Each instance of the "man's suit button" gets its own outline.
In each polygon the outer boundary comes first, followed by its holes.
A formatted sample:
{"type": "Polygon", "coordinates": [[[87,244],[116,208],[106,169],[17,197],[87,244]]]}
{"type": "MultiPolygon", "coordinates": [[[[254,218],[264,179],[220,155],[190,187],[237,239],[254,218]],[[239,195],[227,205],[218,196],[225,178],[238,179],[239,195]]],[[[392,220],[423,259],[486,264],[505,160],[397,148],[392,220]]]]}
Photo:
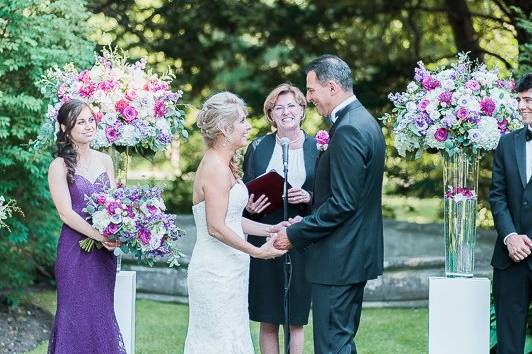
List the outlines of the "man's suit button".
{"type": "Polygon", "coordinates": [[[528,201],[524,201],[523,204],[523,206],[528,206],[528,201]]]}

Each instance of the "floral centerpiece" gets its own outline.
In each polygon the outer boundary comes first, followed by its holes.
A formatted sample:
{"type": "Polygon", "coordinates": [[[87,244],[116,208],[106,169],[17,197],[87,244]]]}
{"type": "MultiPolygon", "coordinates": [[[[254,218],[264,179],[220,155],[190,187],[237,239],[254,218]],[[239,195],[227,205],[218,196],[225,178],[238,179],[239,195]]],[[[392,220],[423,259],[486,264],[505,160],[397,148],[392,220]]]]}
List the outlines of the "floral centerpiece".
{"type": "Polygon", "coordinates": [[[160,77],[146,69],[146,59],[142,59],[132,64],[128,63],[124,54],[117,51],[105,50],[101,55],[97,55],[94,66],[85,70],[77,70],[72,63],[61,68],[55,67],[49,70],[40,82],[42,93],[50,99],[47,117],[41,128],[37,142],[37,148],[53,140],[58,129],[57,118],[58,110],[62,104],[74,98],[87,102],[94,109],[98,127],[97,136],[91,145],[95,148],[115,147],[119,148],[133,147],[141,152],[152,153],[165,150],[176,134],[186,137],[187,133],[184,127],[184,112],[177,107],[182,91],[172,92],[169,86],[175,76],[170,72],[160,77]]]}
{"type": "Polygon", "coordinates": [[[424,151],[431,148],[444,151],[451,155],[461,149],[471,153],[483,152],[495,149],[501,136],[522,126],[517,109],[516,97],[511,91],[514,86],[513,81],[501,79],[497,70],[488,70],[484,64],[475,66],[465,54],[459,54],[458,61],[449,67],[434,71],[427,70],[421,61],[415,70],[414,81],[409,83],[405,92],[389,94],[389,98],[395,106],[391,114],[387,114],[382,118],[393,122],[394,142],[399,154],[404,157],[409,152],[414,152],[417,158],[424,151]]]}
{"type": "MultiPolygon", "coordinates": [[[[134,255],[140,262],[146,262],[151,265],[155,260],[164,259],[172,266],[179,265],[179,260],[182,255],[176,246],[176,242],[184,233],[176,224],[175,215],[166,214],[164,202],[161,197],[161,190],[156,187],[127,187],[121,185],[104,192],[98,192],[85,197],[86,207],[82,210],[87,216],[87,220],[105,237],[111,241],[121,241],[121,251],[134,255]]],[[[89,253],[98,243],[90,237],[80,241],[80,247],[89,253]]]]}
{"type": "Polygon", "coordinates": [[[393,93],[388,96],[394,106],[393,111],[380,119],[393,123],[394,144],[400,156],[413,155],[416,159],[425,151],[440,151],[444,159],[444,233],[446,244],[446,276],[473,276],[474,250],[476,235],[476,214],[478,178],[478,160],[481,155],[496,148],[501,136],[522,127],[519,117],[515,95],[512,91],[514,85],[513,81],[502,78],[497,69],[488,69],[485,65],[472,62],[466,54],[460,53],[456,62],[449,66],[434,70],[428,70],[421,61],[415,69],[414,80],[408,84],[405,92],[393,93]]]}
{"type": "Polygon", "coordinates": [[[22,211],[17,205],[16,201],[12,200],[6,201],[5,197],[0,195],[0,229],[6,228],[9,232],[10,231],[9,227],[5,222],[7,219],[12,217],[14,213],[18,213],[24,216],[23,212],[22,211]]]}

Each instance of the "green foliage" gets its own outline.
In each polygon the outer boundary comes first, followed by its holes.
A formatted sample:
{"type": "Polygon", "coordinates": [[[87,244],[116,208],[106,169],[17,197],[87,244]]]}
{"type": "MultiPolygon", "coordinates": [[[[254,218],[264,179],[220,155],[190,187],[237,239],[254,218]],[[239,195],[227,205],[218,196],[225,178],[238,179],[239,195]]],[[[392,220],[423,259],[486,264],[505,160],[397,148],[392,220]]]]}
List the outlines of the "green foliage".
{"type": "Polygon", "coordinates": [[[518,11],[519,15],[519,20],[517,21],[517,25],[522,31],[530,40],[520,43],[519,48],[519,59],[518,57],[519,64],[518,71],[518,75],[523,75],[532,72],[532,41],[531,43],[532,37],[532,13],[528,13],[528,19],[522,11],[518,11]]]}
{"type": "Polygon", "coordinates": [[[88,30],[85,24],[89,14],[84,8],[84,3],[78,1],[74,12],[72,2],[67,0],[48,1],[36,0],[1,0],[0,5],[0,86],[0,195],[16,199],[25,214],[24,218],[16,217],[9,220],[10,233],[0,230],[0,299],[15,302],[22,291],[35,279],[37,272],[50,275],[55,258],[55,247],[60,224],[50,198],[47,186],[47,170],[52,154],[39,154],[29,149],[28,142],[36,136],[47,109],[47,104],[35,83],[53,64],[62,65],[71,61],[83,66],[92,61],[93,45],[85,38],[88,30]]]}

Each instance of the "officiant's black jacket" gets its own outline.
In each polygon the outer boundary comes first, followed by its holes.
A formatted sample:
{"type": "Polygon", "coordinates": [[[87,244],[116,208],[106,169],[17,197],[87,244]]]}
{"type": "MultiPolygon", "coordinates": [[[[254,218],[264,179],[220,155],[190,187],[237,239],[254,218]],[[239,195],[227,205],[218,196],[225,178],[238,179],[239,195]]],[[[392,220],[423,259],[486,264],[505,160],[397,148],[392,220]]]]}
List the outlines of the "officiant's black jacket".
{"type": "MultiPolygon", "coordinates": [[[[504,237],[513,232],[532,236],[532,183],[526,180],[526,148],[525,137],[527,127],[502,136],[494,155],[492,182],[490,193],[490,202],[495,224],[498,234],[491,263],[494,268],[504,269],[510,266],[513,262],[509,256],[507,248],[503,243],[504,237]]],[[[528,257],[527,262],[531,262],[532,257],[528,257]]]]}
{"type": "Polygon", "coordinates": [[[340,111],[334,124],[330,131],[330,142],[327,150],[322,152],[318,158],[315,175],[313,206],[313,213],[287,229],[288,238],[296,248],[308,247],[306,274],[309,282],[328,285],[342,285],[353,284],[376,278],[383,273],[383,235],[381,197],[385,155],[385,144],[381,128],[369,112],[356,100],[340,111]]]}

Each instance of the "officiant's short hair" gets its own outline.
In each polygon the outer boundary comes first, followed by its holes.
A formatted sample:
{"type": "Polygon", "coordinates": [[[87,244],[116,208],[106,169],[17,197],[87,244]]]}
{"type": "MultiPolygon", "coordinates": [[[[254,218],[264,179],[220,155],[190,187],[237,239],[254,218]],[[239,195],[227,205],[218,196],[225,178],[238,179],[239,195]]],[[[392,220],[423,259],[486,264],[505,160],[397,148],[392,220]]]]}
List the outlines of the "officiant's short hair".
{"type": "Polygon", "coordinates": [[[314,70],[317,80],[322,84],[328,81],[333,81],[339,84],[344,91],[352,92],[353,87],[352,71],[346,62],[337,56],[329,54],[325,54],[315,59],[306,66],[305,71],[305,75],[314,70]]]}
{"type": "Polygon", "coordinates": [[[515,91],[518,92],[523,92],[528,90],[532,88],[532,72],[529,72],[522,76],[518,81],[516,85],[515,91]]]}
{"type": "MultiPolygon", "coordinates": [[[[276,124],[271,117],[271,112],[276,103],[279,96],[288,93],[292,93],[297,104],[299,104],[303,109],[303,113],[305,113],[307,103],[305,96],[299,88],[288,83],[283,83],[274,88],[268,95],[265,100],[263,107],[263,111],[265,116],[268,121],[272,126],[276,127],[276,124]]],[[[300,123],[302,123],[306,115],[304,114],[302,118],[300,123]]]]}

